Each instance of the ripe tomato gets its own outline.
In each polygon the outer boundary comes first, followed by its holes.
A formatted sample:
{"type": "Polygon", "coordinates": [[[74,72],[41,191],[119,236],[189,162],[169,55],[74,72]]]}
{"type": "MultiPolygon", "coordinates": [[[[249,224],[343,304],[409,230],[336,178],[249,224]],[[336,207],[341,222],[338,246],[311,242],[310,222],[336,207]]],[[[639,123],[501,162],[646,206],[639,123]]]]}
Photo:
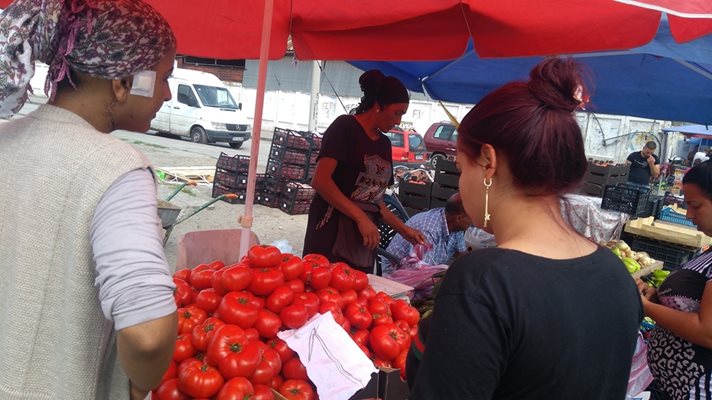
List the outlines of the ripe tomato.
{"type": "Polygon", "coordinates": [[[197,350],[202,351],[206,351],[209,343],[216,331],[220,326],[225,325],[223,321],[217,318],[213,317],[209,317],[201,324],[194,327],[192,334],[192,338],[193,344],[197,350]]]}
{"type": "Polygon", "coordinates": [[[177,310],[178,318],[178,333],[192,333],[193,328],[197,325],[201,324],[207,317],[207,313],[196,305],[194,304],[188,306],[177,310]]]}
{"type": "Polygon", "coordinates": [[[266,301],[266,308],[274,313],[278,313],[285,307],[291,303],[294,297],[294,292],[288,286],[284,285],[277,288],[270,294],[266,301]]]}
{"type": "Polygon", "coordinates": [[[258,318],[255,323],[254,327],[258,332],[260,337],[267,339],[275,338],[277,334],[282,325],[282,322],[279,316],[272,312],[265,309],[259,310],[258,318]]]}
{"type": "Polygon", "coordinates": [[[253,327],[244,330],[246,336],[249,342],[252,342],[259,341],[259,332],[253,327]]]}
{"type": "Polygon", "coordinates": [[[337,303],[340,307],[344,307],[345,303],[339,291],[331,287],[326,287],[328,288],[321,289],[315,292],[319,299],[320,303],[329,302],[333,302],[337,303]]]}
{"type": "Polygon", "coordinates": [[[313,316],[318,312],[319,304],[319,299],[315,293],[309,292],[305,292],[296,294],[291,304],[301,304],[305,306],[309,319],[313,316]]]}
{"type": "Polygon", "coordinates": [[[322,289],[328,287],[330,283],[332,276],[331,270],[325,266],[323,267],[316,267],[312,268],[311,273],[311,280],[306,283],[316,290],[322,289]]]}
{"type": "Polygon", "coordinates": [[[215,270],[211,268],[209,264],[201,264],[192,269],[190,275],[189,281],[192,286],[199,290],[206,288],[211,287],[211,277],[215,270]]]}
{"type": "Polygon", "coordinates": [[[368,330],[362,329],[351,333],[351,336],[354,341],[358,344],[359,344],[363,345],[368,347],[370,334],[368,330]]]}
{"type": "Polygon", "coordinates": [[[304,261],[303,264],[303,270],[299,278],[303,283],[308,284],[311,282],[311,272],[314,266],[314,264],[304,261]]]}
{"type": "Polygon", "coordinates": [[[261,384],[254,384],[254,395],[248,400],[274,400],[275,398],[270,386],[261,384]]]}
{"type": "Polygon", "coordinates": [[[405,301],[401,299],[398,299],[391,303],[390,306],[391,314],[394,320],[402,320],[407,322],[411,326],[417,325],[420,317],[419,313],[417,309],[411,306],[405,301]]]}
{"type": "Polygon", "coordinates": [[[291,349],[289,347],[285,341],[279,338],[274,338],[267,341],[267,345],[271,348],[275,350],[278,354],[282,363],[284,363],[295,355],[294,351],[291,349]]]}
{"type": "Polygon", "coordinates": [[[222,274],[222,286],[228,291],[241,291],[247,288],[251,281],[251,269],[245,266],[238,264],[226,268],[222,274]]]}
{"type": "Polygon", "coordinates": [[[401,369],[400,370],[401,377],[405,377],[406,362],[408,351],[408,349],[404,349],[393,361],[392,364],[393,368],[401,369]]]}
{"type": "Polygon", "coordinates": [[[391,361],[387,361],[379,358],[375,358],[373,361],[375,366],[380,369],[385,369],[392,368],[392,366],[391,361]]]}
{"type": "Polygon", "coordinates": [[[248,328],[253,326],[258,317],[259,308],[251,303],[253,295],[248,292],[228,292],[222,299],[216,311],[216,315],[222,320],[227,323],[237,325],[244,329],[248,328]]]}
{"type": "Polygon", "coordinates": [[[365,272],[353,269],[352,268],[352,273],[354,282],[353,289],[357,292],[361,291],[367,288],[369,284],[368,276],[365,272]]]}
{"type": "Polygon", "coordinates": [[[268,296],[278,287],[284,285],[285,281],[284,275],[280,269],[276,268],[252,268],[252,280],[248,286],[248,290],[256,295],[263,296],[268,296]]]}
{"type": "Polygon", "coordinates": [[[346,306],[346,310],[344,314],[349,321],[352,327],[359,329],[368,329],[372,322],[372,316],[366,307],[356,303],[352,303],[346,306]]]}
{"type": "Polygon", "coordinates": [[[391,317],[391,312],[389,304],[374,296],[369,301],[369,305],[368,307],[375,319],[378,314],[378,316],[385,315],[391,317]]]}
{"type": "Polygon", "coordinates": [[[314,392],[310,384],[305,380],[287,380],[280,386],[279,393],[283,395],[287,400],[313,400],[315,396],[314,392]]]}
{"type": "Polygon", "coordinates": [[[295,280],[290,280],[285,282],[285,286],[289,287],[294,293],[300,293],[305,291],[305,287],[304,282],[299,279],[293,279],[295,280]]]}
{"type": "Polygon", "coordinates": [[[222,284],[222,276],[225,270],[225,268],[217,270],[213,273],[211,279],[211,286],[215,291],[215,292],[221,296],[227,293],[227,291],[222,284]]]}
{"type": "Polygon", "coordinates": [[[341,309],[337,303],[332,301],[321,301],[319,307],[319,313],[324,314],[327,312],[331,312],[332,316],[337,324],[341,325],[343,322],[345,317],[343,314],[341,309]]]}
{"type": "Polygon", "coordinates": [[[389,305],[395,300],[394,298],[384,292],[379,292],[373,297],[375,297],[379,299],[389,305]]]}
{"type": "Polygon", "coordinates": [[[304,264],[300,258],[296,256],[289,254],[283,254],[281,263],[280,268],[284,275],[285,280],[289,281],[290,280],[298,279],[304,269],[304,264]]]}
{"type": "Polygon", "coordinates": [[[179,370],[179,386],[180,390],[192,397],[205,398],[212,396],[217,393],[223,384],[224,379],[218,370],[211,366],[195,359],[191,359],[185,361],[179,370]]]}
{"type": "Polygon", "coordinates": [[[375,290],[370,286],[367,286],[367,287],[361,290],[357,290],[358,296],[360,298],[362,298],[368,301],[371,297],[375,296],[376,294],[375,290]]]}
{"type": "Polygon", "coordinates": [[[333,263],[333,267],[331,271],[331,279],[330,286],[342,292],[353,289],[354,284],[354,280],[353,269],[345,263],[341,262],[333,263]]]}
{"type": "Polygon", "coordinates": [[[252,267],[255,268],[272,268],[276,267],[280,264],[282,255],[280,251],[277,247],[269,245],[256,245],[249,249],[247,256],[252,267]]]}
{"type": "Polygon", "coordinates": [[[262,352],[262,357],[250,379],[251,382],[257,384],[257,383],[267,385],[271,383],[273,377],[279,374],[282,367],[282,363],[277,352],[269,347],[265,347],[262,352]]]}
{"type": "Polygon", "coordinates": [[[164,373],[164,374],[161,379],[161,382],[164,382],[168,380],[173,379],[177,377],[177,367],[176,362],[172,361],[170,361],[168,367],[164,373]]]}
{"type": "Polygon", "coordinates": [[[391,323],[391,324],[378,325],[373,328],[369,339],[371,348],[377,357],[389,362],[395,358],[404,349],[401,349],[398,339],[398,332],[402,332],[396,325],[391,323]]]}
{"type": "Polygon", "coordinates": [[[222,261],[218,260],[215,260],[207,265],[214,270],[219,270],[225,267],[225,265],[222,261]]]}
{"type": "Polygon", "coordinates": [[[225,349],[225,345],[233,343],[242,344],[247,342],[244,331],[239,326],[230,324],[225,324],[216,328],[215,332],[208,344],[208,347],[206,353],[206,361],[212,365],[218,365],[221,359],[227,355],[229,351],[225,349]]]}
{"type": "Polygon", "coordinates": [[[242,329],[234,325],[225,325],[218,328],[208,348],[207,357],[208,362],[213,365],[217,365],[220,371],[224,377],[229,379],[238,376],[247,377],[251,376],[260,360],[261,356],[260,342],[250,342],[242,329]]]}
{"type": "Polygon", "coordinates": [[[201,290],[195,298],[196,306],[208,313],[212,313],[218,306],[222,298],[222,296],[215,291],[212,287],[201,290]]]}
{"type": "Polygon", "coordinates": [[[329,260],[323,255],[319,254],[315,254],[311,253],[313,254],[308,254],[304,256],[303,257],[303,261],[318,266],[326,266],[330,264],[329,260]]]}
{"type": "Polygon", "coordinates": [[[241,377],[236,377],[227,380],[218,393],[216,400],[239,400],[254,399],[253,395],[254,393],[254,388],[251,382],[247,378],[241,377]]]}
{"type": "Polygon", "coordinates": [[[181,279],[177,278],[173,278],[174,284],[176,285],[176,289],[174,291],[174,296],[177,307],[183,307],[188,305],[192,303],[194,295],[192,289],[189,284],[185,281],[181,279]]]}
{"type": "Polygon", "coordinates": [[[191,398],[179,390],[179,382],[178,378],[172,378],[161,383],[156,389],[151,392],[151,400],[188,400],[191,398]]]}
{"type": "Polygon", "coordinates": [[[306,367],[303,365],[298,357],[291,357],[288,361],[283,363],[282,370],[282,374],[286,380],[293,379],[308,380],[308,377],[306,367]]]}
{"type": "Polygon", "coordinates": [[[174,273],[173,278],[177,278],[187,282],[189,279],[191,270],[186,268],[185,268],[178,270],[174,273]]]}
{"type": "Polygon", "coordinates": [[[365,345],[359,344],[358,345],[358,346],[362,351],[368,358],[371,358],[371,353],[369,349],[365,345]]]}
{"type": "Polygon", "coordinates": [[[356,292],[352,289],[340,293],[344,302],[344,307],[348,305],[357,301],[358,297],[356,292]]]}
{"type": "Polygon", "coordinates": [[[306,307],[302,304],[296,303],[286,307],[280,312],[279,317],[281,318],[283,325],[291,329],[301,328],[307,321],[309,317],[307,311],[306,307]]]}

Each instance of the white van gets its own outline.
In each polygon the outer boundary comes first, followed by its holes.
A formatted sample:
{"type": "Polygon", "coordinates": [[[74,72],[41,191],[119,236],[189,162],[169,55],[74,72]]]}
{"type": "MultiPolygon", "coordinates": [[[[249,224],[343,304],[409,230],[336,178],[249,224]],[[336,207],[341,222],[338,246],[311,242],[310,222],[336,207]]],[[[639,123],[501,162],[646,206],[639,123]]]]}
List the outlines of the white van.
{"type": "Polygon", "coordinates": [[[169,81],[172,99],[164,103],[151,123],[151,128],[157,131],[188,137],[194,142],[201,143],[227,142],[233,148],[240,148],[244,141],[251,139],[251,126],[242,111],[242,104],[235,102],[228,89],[217,76],[205,72],[186,69],[174,69],[173,74],[169,81]]]}

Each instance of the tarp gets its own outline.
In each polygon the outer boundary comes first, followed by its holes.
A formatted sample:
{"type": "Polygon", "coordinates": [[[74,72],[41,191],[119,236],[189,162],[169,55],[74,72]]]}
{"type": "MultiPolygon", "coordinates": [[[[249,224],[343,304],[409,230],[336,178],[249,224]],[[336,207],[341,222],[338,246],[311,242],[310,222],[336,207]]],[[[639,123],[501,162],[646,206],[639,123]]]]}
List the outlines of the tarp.
{"type": "Polygon", "coordinates": [[[712,127],[704,125],[684,125],[680,126],[673,126],[661,129],[664,133],[674,132],[678,132],[684,134],[688,136],[697,137],[703,137],[712,136],[712,127]]]}

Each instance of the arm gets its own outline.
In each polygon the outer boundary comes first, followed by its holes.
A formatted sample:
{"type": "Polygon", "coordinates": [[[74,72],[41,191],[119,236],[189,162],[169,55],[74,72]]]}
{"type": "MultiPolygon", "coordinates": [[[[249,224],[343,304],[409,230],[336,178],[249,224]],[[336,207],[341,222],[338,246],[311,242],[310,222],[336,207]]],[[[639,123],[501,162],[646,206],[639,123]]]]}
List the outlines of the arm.
{"type": "Polygon", "coordinates": [[[384,222],[390,226],[407,241],[413,244],[425,244],[427,241],[425,235],[419,230],[409,227],[398,217],[389,210],[382,201],[379,205],[380,213],[384,222]]]}
{"type": "Polygon", "coordinates": [[[660,326],[683,339],[706,348],[712,348],[712,282],[708,282],[705,287],[698,312],[685,312],[673,309],[660,304],[654,303],[647,299],[651,296],[647,293],[642,299],[645,315],[650,317],[660,326]]]}
{"type": "Polygon", "coordinates": [[[176,308],[172,294],[174,287],[163,250],[160,234],[160,223],[156,210],[156,189],[150,170],[135,170],[119,178],[106,192],[98,205],[92,222],[91,241],[97,273],[96,282],[103,312],[107,319],[112,320],[117,333],[117,347],[120,364],[131,382],[133,397],[139,398],[140,394],[157,386],[171,359],[177,333],[177,323],[176,308]]]}
{"type": "Polygon", "coordinates": [[[650,170],[652,179],[656,179],[660,174],[660,170],[659,161],[655,157],[651,155],[647,160],[650,170]]]}
{"type": "Polygon", "coordinates": [[[364,240],[364,245],[370,249],[374,249],[378,244],[380,237],[377,227],[363,211],[344,195],[333,180],[332,175],[336,168],[338,163],[336,159],[329,157],[321,157],[317,163],[315,174],[312,180],[312,186],[324,200],[341,212],[356,222],[360,232],[364,240]]]}

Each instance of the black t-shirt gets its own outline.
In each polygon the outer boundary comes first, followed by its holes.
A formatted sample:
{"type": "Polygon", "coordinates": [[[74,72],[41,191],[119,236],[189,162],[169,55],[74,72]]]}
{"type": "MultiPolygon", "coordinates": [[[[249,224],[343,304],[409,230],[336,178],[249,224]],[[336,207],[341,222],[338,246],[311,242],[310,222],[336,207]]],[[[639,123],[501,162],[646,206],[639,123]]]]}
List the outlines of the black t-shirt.
{"type": "Polygon", "coordinates": [[[500,249],[479,249],[457,260],[449,269],[438,294],[428,331],[423,359],[418,369],[410,399],[547,399],[624,399],[642,313],[641,302],[636,285],[618,258],[608,249],[600,248],[589,256],[569,260],[552,260],[512,250],[500,249]]]}
{"type": "MultiPolygon", "coordinates": [[[[341,115],[335,120],[324,133],[319,158],[328,157],[339,161],[332,177],[334,182],[345,196],[353,200],[377,204],[382,202],[387,187],[393,183],[391,141],[382,133],[377,141],[371,140],[355,117],[348,115],[341,115]]],[[[325,255],[332,261],[338,261],[332,258],[331,252],[336,234],[339,211],[327,203],[318,193],[311,203],[304,246],[303,254],[316,253],[325,255]]]]}
{"type": "MultiPolygon", "coordinates": [[[[631,164],[628,179],[629,182],[644,185],[648,185],[652,174],[646,158],[644,158],[640,151],[629,154],[627,159],[631,164]]],[[[655,160],[654,164],[656,165],[660,164],[658,156],[652,154],[655,160]]]]}

